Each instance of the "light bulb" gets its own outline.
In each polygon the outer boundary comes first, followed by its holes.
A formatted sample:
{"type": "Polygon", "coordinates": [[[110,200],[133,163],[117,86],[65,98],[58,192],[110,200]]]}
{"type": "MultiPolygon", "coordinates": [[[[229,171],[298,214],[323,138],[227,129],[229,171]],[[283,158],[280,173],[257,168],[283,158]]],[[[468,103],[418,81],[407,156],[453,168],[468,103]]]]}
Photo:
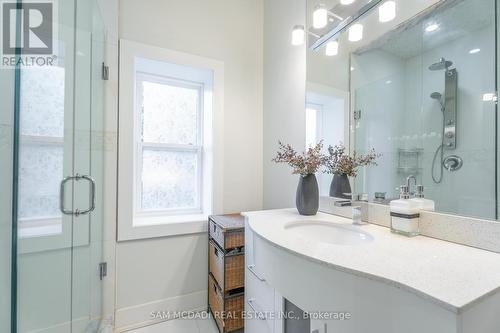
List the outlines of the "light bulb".
{"type": "Polygon", "coordinates": [[[339,2],[343,5],[348,5],[353,3],[354,2],[356,1],[354,0],[342,0],[339,2]]]}
{"type": "Polygon", "coordinates": [[[315,29],[319,29],[323,28],[327,25],[328,21],[328,11],[325,7],[324,5],[319,5],[317,6],[316,6],[314,11],[313,14],[313,26],[315,29]]]}
{"type": "Polygon", "coordinates": [[[358,23],[353,25],[349,28],[349,30],[348,37],[349,41],[354,42],[360,41],[363,37],[363,25],[358,23]]]}
{"type": "Polygon", "coordinates": [[[425,30],[428,32],[432,32],[438,29],[439,27],[439,25],[434,23],[432,24],[428,24],[430,25],[426,26],[425,30]]]}
{"type": "Polygon", "coordinates": [[[338,54],[339,45],[338,41],[330,41],[326,44],[325,51],[325,55],[328,56],[334,56],[338,54]]]}
{"type": "Polygon", "coordinates": [[[497,97],[495,93],[487,93],[483,95],[483,101],[487,102],[488,101],[497,101],[497,97]]]}
{"type": "Polygon", "coordinates": [[[303,25],[297,25],[293,27],[292,34],[292,42],[291,40],[292,45],[296,46],[301,45],[304,43],[305,39],[305,29],[303,25]]]}
{"type": "Polygon", "coordinates": [[[395,1],[390,0],[392,1],[387,1],[380,6],[379,9],[379,21],[383,23],[388,22],[392,20],[396,17],[396,5],[395,1]]]}

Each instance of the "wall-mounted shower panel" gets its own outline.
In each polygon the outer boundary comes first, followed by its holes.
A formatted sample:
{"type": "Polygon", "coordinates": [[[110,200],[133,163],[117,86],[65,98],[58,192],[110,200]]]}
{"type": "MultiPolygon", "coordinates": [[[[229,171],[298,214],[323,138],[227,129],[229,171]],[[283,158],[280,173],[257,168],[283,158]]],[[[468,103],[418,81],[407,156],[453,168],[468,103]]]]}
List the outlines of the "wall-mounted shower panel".
{"type": "Polygon", "coordinates": [[[444,138],[443,142],[444,146],[444,149],[452,150],[456,149],[457,143],[457,99],[458,74],[456,69],[450,69],[445,72],[445,94],[444,121],[444,138]]]}

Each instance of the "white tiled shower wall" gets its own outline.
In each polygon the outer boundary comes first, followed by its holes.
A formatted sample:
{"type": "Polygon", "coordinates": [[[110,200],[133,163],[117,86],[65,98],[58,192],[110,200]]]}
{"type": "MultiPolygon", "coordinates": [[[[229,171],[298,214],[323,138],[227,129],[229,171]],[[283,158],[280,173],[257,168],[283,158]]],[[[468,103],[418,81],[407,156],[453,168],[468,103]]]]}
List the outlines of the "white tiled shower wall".
{"type": "Polygon", "coordinates": [[[406,175],[396,171],[398,160],[397,148],[423,148],[424,152],[421,161],[423,171],[417,176],[419,183],[424,184],[427,197],[436,199],[438,211],[485,218],[495,218],[494,174],[495,170],[495,103],[482,101],[483,94],[493,92],[495,88],[494,30],[492,25],[474,32],[413,57],[404,59],[379,49],[353,57],[353,65],[356,69],[353,73],[355,108],[363,109],[362,120],[356,124],[356,149],[373,147],[383,155],[377,167],[368,168],[360,174],[356,183],[372,196],[375,191],[387,192],[389,198],[397,195],[397,187],[402,184],[406,175]],[[442,183],[436,185],[431,179],[431,169],[434,153],[441,142],[442,117],[439,104],[428,96],[435,91],[444,93],[444,71],[431,71],[427,68],[442,57],[451,60],[458,72],[458,92],[457,149],[445,152],[445,156],[455,154],[463,158],[464,164],[460,170],[452,173],[445,170],[442,183]],[[470,49],[481,49],[479,53],[469,54],[470,49]]]}

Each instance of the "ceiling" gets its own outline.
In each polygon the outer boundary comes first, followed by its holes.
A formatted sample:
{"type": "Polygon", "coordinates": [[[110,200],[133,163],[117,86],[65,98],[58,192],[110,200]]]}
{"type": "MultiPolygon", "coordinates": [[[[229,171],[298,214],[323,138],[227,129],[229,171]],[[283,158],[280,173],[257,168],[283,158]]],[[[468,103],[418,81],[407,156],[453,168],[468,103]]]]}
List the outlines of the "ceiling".
{"type": "Polygon", "coordinates": [[[478,30],[494,24],[494,0],[455,0],[451,1],[445,1],[431,10],[425,11],[372,41],[371,43],[360,48],[355,51],[358,54],[375,49],[381,49],[392,54],[404,59],[408,59],[421,54],[438,46],[443,45],[478,30]],[[440,25],[438,29],[432,32],[426,32],[424,28],[433,23],[440,25]]]}

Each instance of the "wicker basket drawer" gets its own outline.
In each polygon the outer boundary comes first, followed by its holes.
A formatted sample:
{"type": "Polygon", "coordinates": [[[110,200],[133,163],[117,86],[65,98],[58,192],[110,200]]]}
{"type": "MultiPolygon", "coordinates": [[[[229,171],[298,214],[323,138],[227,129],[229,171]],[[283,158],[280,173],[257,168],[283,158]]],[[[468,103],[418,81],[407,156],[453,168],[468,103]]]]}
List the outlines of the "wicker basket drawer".
{"type": "Polygon", "coordinates": [[[215,240],[218,245],[223,249],[227,250],[235,248],[239,248],[244,246],[244,224],[243,220],[241,216],[236,217],[222,216],[211,216],[209,222],[209,229],[210,237],[215,240]],[[234,222],[228,226],[229,222],[227,221],[234,222]],[[239,228],[237,223],[242,224],[239,228]]]}
{"type": "Polygon", "coordinates": [[[216,322],[219,328],[220,332],[224,333],[229,332],[243,328],[244,324],[244,320],[242,314],[244,307],[244,295],[242,294],[232,296],[224,298],[223,294],[213,277],[209,273],[209,305],[216,322]]]}
{"type": "Polygon", "coordinates": [[[225,293],[231,290],[244,287],[245,258],[243,253],[235,254],[226,254],[212,241],[210,241],[209,248],[209,270],[221,288],[225,293]]]}

